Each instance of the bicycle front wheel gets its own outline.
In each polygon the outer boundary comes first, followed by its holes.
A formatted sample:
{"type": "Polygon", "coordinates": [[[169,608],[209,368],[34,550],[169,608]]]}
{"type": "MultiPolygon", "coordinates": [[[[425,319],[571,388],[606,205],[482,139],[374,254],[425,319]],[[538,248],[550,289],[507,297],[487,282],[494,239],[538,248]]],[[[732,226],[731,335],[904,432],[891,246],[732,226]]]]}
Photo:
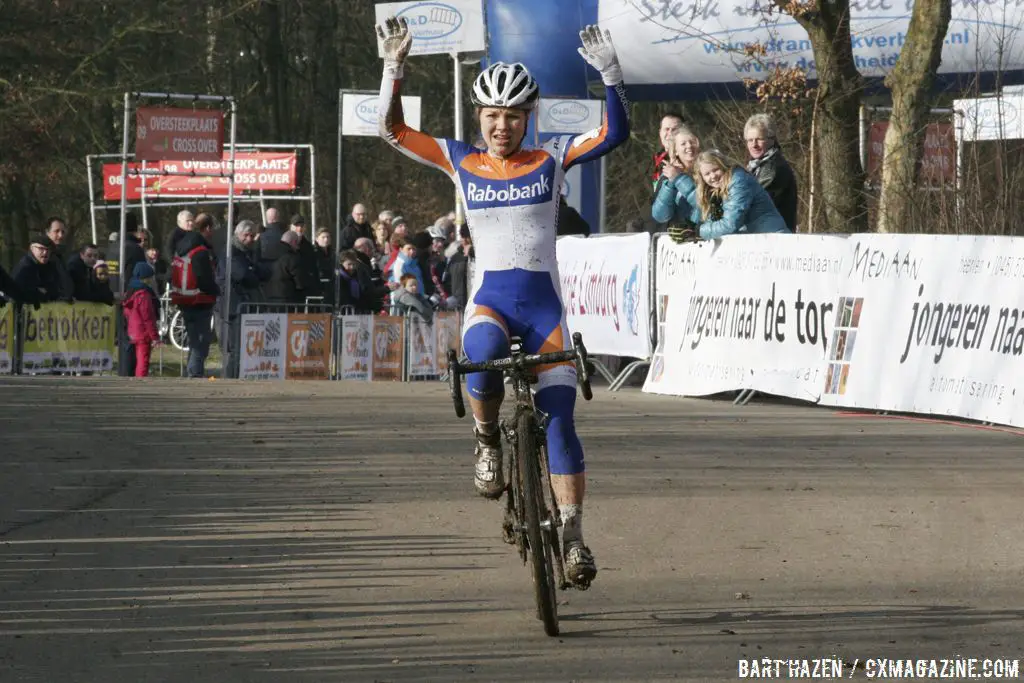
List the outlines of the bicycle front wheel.
{"type": "Polygon", "coordinates": [[[537,441],[539,430],[533,413],[523,411],[517,421],[518,466],[522,490],[523,515],[533,577],[538,616],[543,622],[546,635],[557,636],[559,632],[555,581],[552,563],[552,548],[545,530],[553,528],[555,523],[545,503],[541,484],[539,448],[537,441]]]}
{"type": "Polygon", "coordinates": [[[183,317],[180,309],[175,311],[171,319],[170,328],[170,335],[171,343],[179,350],[185,352],[189,351],[187,335],[183,317]]]}

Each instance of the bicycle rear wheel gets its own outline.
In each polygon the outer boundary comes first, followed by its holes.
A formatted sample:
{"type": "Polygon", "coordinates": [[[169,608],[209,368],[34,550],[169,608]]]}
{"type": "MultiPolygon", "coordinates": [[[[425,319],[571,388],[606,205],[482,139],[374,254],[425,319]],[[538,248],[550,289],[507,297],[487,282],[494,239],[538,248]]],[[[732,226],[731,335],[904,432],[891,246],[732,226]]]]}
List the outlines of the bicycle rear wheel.
{"type": "Polygon", "coordinates": [[[538,616],[543,621],[546,635],[557,636],[559,632],[557,612],[556,590],[552,560],[552,548],[543,525],[553,528],[554,522],[544,500],[539,467],[540,461],[537,440],[538,429],[533,412],[522,411],[517,421],[517,441],[519,474],[522,487],[522,510],[525,522],[538,616]]]}

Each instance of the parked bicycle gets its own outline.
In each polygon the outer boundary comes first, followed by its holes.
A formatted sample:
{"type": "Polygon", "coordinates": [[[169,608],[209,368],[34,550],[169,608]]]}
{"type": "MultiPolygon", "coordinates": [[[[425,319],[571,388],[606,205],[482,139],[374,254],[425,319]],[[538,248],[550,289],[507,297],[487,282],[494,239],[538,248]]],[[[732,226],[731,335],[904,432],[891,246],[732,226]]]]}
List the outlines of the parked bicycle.
{"type": "Polygon", "coordinates": [[[545,633],[550,636],[559,635],[556,588],[564,590],[573,587],[585,590],[588,586],[575,586],[565,578],[558,527],[561,523],[550,479],[546,446],[546,429],[548,416],[536,409],[530,387],[537,379],[531,368],[541,365],[570,361],[575,362],[579,387],[584,400],[591,400],[590,368],[581,333],[572,335],[573,348],[567,351],[539,354],[523,353],[521,339],[513,337],[510,357],[481,363],[461,362],[453,349],[448,351],[448,382],[456,414],[460,418],[466,414],[461,387],[461,375],[487,371],[501,371],[510,379],[515,398],[513,417],[501,421],[501,431],[509,446],[505,517],[503,521],[503,540],[516,546],[523,563],[531,565],[538,619],[543,621],[545,633]]]}
{"type": "MultiPolygon", "coordinates": [[[[160,311],[158,323],[158,330],[161,340],[165,342],[169,341],[175,348],[182,352],[189,352],[188,338],[183,316],[180,309],[171,302],[170,285],[168,285],[160,299],[160,311]]],[[[211,318],[211,330],[214,330],[215,324],[211,318]]]]}

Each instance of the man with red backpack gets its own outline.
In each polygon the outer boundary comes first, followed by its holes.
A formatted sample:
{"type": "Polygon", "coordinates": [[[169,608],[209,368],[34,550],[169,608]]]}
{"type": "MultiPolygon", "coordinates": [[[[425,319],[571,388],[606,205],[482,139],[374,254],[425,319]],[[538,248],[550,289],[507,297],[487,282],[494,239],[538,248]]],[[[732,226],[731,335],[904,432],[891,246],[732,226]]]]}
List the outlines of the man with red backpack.
{"type": "Polygon", "coordinates": [[[216,280],[216,258],[209,240],[215,227],[213,217],[203,212],[195,218],[192,231],[185,233],[177,243],[171,269],[171,302],[180,308],[185,325],[189,350],[187,365],[187,377],[200,378],[205,376],[205,364],[212,338],[212,324],[213,308],[220,293],[216,280]]]}

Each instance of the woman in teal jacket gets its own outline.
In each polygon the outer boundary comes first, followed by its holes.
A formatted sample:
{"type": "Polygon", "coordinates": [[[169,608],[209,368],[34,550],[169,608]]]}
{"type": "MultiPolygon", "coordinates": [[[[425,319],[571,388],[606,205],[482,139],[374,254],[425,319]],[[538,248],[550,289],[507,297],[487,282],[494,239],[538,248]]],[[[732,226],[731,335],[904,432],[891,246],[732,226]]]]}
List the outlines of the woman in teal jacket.
{"type": "Polygon", "coordinates": [[[698,136],[685,125],[679,125],[672,138],[668,163],[664,165],[661,176],[655,184],[655,195],[652,207],[652,218],[659,223],[674,223],[670,228],[670,233],[676,228],[690,226],[692,209],[696,204],[696,184],[693,177],[696,160],[700,152],[700,141],[698,136]]]}
{"type": "Polygon", "coordinates": [[[685,188],[675,188],[671,207],[667,201],[667,191],[660,191],[651,214],[665,215],[670,210],[677,221],[687,217],[696,226],[701,238],[709,240],[733,234],[788,233],[785,222],[767,193],[753,176],[738,166],[732,166],[720,151],[712,150],[701,153],[697,159],[697,178],[695,191],[686,194],[685,188]]]}

